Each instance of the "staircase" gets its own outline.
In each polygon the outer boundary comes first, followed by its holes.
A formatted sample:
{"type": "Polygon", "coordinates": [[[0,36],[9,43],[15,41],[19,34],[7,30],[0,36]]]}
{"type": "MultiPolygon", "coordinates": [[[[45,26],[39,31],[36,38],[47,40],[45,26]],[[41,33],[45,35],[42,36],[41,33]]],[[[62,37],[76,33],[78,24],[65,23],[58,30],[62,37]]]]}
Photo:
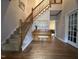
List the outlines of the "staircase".
{"type": "Polygon", "coordinates": [[[62,0],[61,1],[60,3],[56,2],[58,0],[43,0],[34,8],[32,8],[32,11],[29,16],[28,16],[24,22],[21,20],[19,21],[20,23],[19,27],[15,29],[17,30],[12,33],[14,34],[11,34],[10,38],[8,38],[4,44],[2,46],[2,51],[19,51],[17,52],[22,51],[22,45],[25,38],[26,35],[27,37],[27,32],[29,31],[32,26],[33,22],[34,22],[36,17],[40,15],[44,12],[50,7],[51,7],[51,4],[61,4],[62,2],[62,0]]]}

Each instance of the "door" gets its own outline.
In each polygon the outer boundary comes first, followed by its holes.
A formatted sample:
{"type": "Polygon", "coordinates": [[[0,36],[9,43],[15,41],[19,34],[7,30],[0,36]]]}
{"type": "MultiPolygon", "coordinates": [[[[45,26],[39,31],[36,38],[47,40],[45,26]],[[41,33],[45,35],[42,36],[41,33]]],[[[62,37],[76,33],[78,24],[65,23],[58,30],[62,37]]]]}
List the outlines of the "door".
{"type": "Polygon", "coordinates": [[[77,11],[78,10],[74,11],[69,15],[69,19],[68,32],[68,43],[76,47],[78,47],[78,34],[77,36],[78,32],[77,34],[78,30],[78,26],[77,28],[78,22],[78,18],[77,17],[78,15],[77,11]]]}

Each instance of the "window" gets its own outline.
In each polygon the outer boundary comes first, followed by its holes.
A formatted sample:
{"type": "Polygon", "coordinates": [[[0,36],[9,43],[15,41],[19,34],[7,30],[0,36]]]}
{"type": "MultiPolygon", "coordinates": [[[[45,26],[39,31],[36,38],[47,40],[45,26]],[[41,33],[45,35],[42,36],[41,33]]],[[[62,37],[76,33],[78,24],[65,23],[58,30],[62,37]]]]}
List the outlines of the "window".
{"type": "Polygon", "coordinates": [[[68,28],[69,26],[68,35],[68,40],[70,40],[72,42],[76,43],[77,41],[77,20],[78,20],[77,16],[77,12],[73,12],[73,13],[69,15],[69,24],[68,28]]]}

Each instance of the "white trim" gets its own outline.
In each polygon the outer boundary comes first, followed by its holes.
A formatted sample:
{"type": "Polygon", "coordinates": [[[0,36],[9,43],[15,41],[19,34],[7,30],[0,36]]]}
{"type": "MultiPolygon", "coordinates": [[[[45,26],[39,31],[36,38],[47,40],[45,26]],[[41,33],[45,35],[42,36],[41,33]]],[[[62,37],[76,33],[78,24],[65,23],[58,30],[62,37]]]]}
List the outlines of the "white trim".
{"type": "Polygon", "coordinates": [[[74,43],[68,40],[68,42],[67,43],[75,47],[76,48],[78,48],[78,46],[74,43]]]}
{"type": "Polygon", "coordinates": [[[66,13],[65,16],[65,34],[64,39],[67,44],[68,40],[68,31],[69,27],[68,29],[69,22],[68,17],[68,13],[66,13]]]}
{"type": "Polygon", "coordinates": [[[57,36],[55,37],[58,38],[60,41],[65,42],[63,39],[57,36]]]}
{"type": "Polygon", "coordinates": [[[55,37],[56,35],[56,19],[55,21],[55,37]]]}
{"type": "Polygon", "coordinates": [[[25,46],[22,46],[22,51],[24,51],[29,45],[32,41],[33,40],[29,41],[28,42],[25,46]]]}
{"type": "Polygon", "coordinates": [[[78,46],[74,43],[68,40],[68,42],[67,42],[59,37],[56,36],[56,38],[57,38],[61,41],[69,44],[75,47],[76,48],[78,48],[78,46]]]}

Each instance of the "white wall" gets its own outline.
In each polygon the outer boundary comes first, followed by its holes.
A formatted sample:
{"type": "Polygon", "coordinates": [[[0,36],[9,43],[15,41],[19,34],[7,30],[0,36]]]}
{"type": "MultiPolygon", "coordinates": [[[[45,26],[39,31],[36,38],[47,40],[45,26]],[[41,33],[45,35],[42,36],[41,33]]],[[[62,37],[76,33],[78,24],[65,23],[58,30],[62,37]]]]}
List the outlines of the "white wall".
{"type": "Polygon", "coordinates": [[[47,29],[48,30],[49,29],[50,21],[50,13],[49,9],[47,10],[42,14],[35,18],[35,20],[33,24],[33,29],[32,27],[33,31],[35,29],[35,25],[37,25],[38,29],[47,29]]]}
{"type": "Polygon", "coordinates": [[[63,42],[66,37],[65,32],[67,29],[66,27],[67,25],[69,23],[64,21],[68,19],[65,18],[67,13],[75,9],[77,9],[77,4],[76,0],[71,0],[73,1],[69,0],[63,0],[62,5],[62,10],[61,14],[58,15],[58,20],[56,20],[56,36],[62,40],[63,40],[63,42]]]}
{"type": "MultiPolygon", "coordinates": [[[[10,1],[4,16],[2,20],[2,41],[3,41],[8,37],[10,36],[11,32],[13,32],[18,25],[19,23],[19,19],[23,19],[22,18],[24,14],[22,10],[18,7],[18,1],[16,0],[12,0],[11,3],[10,1]]],[[[7,1],[4,1],[2,2],[6,4],[5,5],[7,4],[5,3],[7,1]]],[[[6,8],[4,6],[1,7],[6,8]]],[[[3,12],[2,14],[4,14],[3,12]]],[[[3,11],[3,10],[2,9],[2,11],[3,11]]]]}
{"type": "MultiPolygon", "coordinates": [[[[4,17],[6,12],[9,5],[9,0],[2,0],[1,2],[1,6],[4,6],[2,7],[1,8],[2,11],[1,12],[1,19],[4,19],[2,18],[4,17]]],[[[2,20],[2,21],[3,21],[4,20],[2,20]]]]}

